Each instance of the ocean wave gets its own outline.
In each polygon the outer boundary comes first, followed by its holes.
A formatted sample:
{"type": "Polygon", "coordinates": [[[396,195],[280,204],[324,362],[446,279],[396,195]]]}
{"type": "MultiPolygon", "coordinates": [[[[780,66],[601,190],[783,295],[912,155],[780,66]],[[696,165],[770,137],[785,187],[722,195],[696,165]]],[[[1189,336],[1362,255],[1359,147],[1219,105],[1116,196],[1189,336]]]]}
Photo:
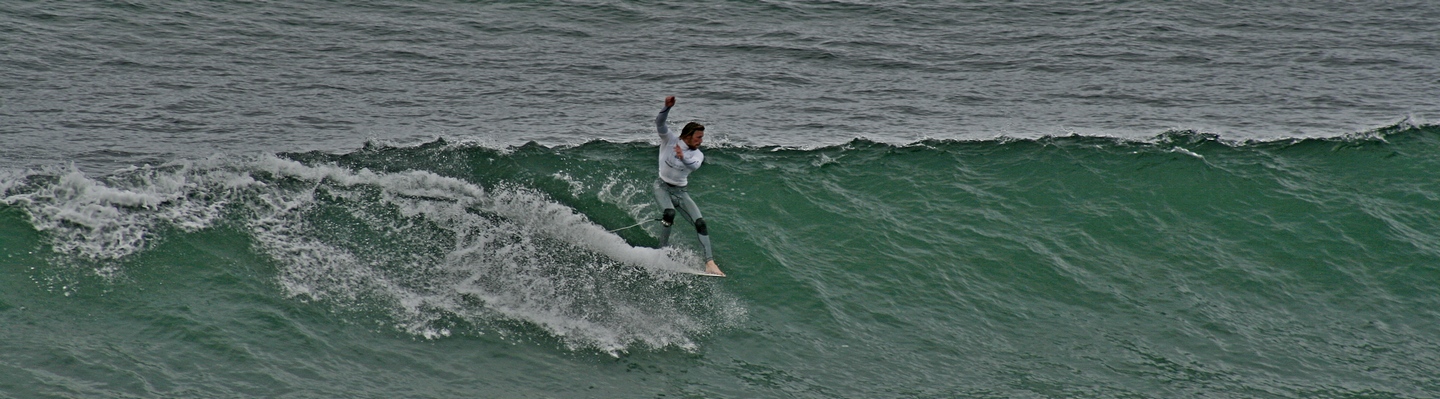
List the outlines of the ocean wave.
{"type": "Polygon", "coordinates": [[[238,228],[254,240],[254,249],[280,264],[276,283],[288,297],[346,308],[385,307],[396,328],[429,339],[456,334],[455,316],[472,327],[460,333],[482,333],[509,319],[537,326],[573,348],[592,348],[617,354],[634,346],[695,348],[695,338],[743,317],[743,308],[714,286],[684,274],[704,263],[691,251],[637,247],[540,192],[515,185],[483,186],[421,170],[387,173],[266,156],[245,159],[218,158],[127,169],[105,177],[92,177],[72,168],[49,168],[0,176],[4,205],[24,210],[32,228],[42,233],[55,253],[104,265],[96,273],[115,274],[114,266],[148,249],[156,242],[211,228],[238,228]],[[699,313],[690,302],[701,302],[712,304],[699,313]]]}

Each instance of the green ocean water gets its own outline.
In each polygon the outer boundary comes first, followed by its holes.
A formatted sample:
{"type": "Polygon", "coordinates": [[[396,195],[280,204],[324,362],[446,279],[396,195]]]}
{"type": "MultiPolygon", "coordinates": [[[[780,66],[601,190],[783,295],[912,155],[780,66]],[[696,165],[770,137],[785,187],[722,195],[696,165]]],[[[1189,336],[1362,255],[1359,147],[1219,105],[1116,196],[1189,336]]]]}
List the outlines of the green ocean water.
{"type": "Polygon", "coordinates": [[[12,397],[849,397],[991,398],[1068,397],[1424,398],[1440,394],[1440,217],[1440,127],[1400,125],[1346,137],[1233,143],[1202,134],[1174,131],[1143,142],[1085,136],[884,144],[860,140],[825,148],[712,147],[690,187],[710,227],[724,280],[674,272],[699,265],[693,231],[682,224],[673,250],[656,250],[653,144],[596,142],[560,147],[529,145],[503,149],[440,141],[417,146],[368,145],[352,154],[296,153],[183,160],[95,175],[64,167],[0,173],[0,393],[12,397]]]}

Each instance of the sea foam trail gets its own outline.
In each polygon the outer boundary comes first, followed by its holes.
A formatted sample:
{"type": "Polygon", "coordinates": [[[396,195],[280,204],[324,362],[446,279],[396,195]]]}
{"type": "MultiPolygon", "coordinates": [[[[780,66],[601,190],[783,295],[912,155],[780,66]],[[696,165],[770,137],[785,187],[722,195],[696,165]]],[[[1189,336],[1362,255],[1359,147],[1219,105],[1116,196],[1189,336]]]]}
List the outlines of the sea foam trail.
{"type": "Polygon", "coordinates": [[[277,285],[290,297],[325,302],[352,309],[385,308],[396,328],[431,339],[459,333],[508,332],[515,320],[540,327],[568,346],[618,353],[637,343],[649,347],[695,348],[694,337],[742,318],[745,310],[713,284],[676,272],[695,268],[702,261],[690,251],[635,247],[587,218],[533,190],[513,186],[487,187],[426,171],[387,173],[310,164],[269,156],[238,160],[232,158],[177,162],[156,167],[133,168],[95,179],[71,168],[55,168],[3,175],[4,204],[25,209],[36,229],[48,235],[55,253],[105,264],[96,272],[111,275],[127,256],[140,252],[168,229],[190,232],[223,225],[244,229],[254,240],[256,249],[278,263],[277,285]]]}

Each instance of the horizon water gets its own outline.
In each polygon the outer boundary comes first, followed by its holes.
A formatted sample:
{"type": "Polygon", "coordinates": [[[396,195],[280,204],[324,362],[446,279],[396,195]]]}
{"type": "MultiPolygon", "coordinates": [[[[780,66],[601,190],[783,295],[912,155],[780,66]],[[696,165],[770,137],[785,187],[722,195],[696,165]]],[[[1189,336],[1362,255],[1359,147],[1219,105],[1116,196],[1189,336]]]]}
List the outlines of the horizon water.
{"type": "Polygon", "coordinates": [[[0,397],[368,397],[1427,398],[1440,393],[1440,183],[1440,128],[1430,122],[1440,90],[1439,6],[1428,3],[1270,4],[1095,2],[1059,6],[1027,2],[800,1],[666,2],[129,2],[10,2],[0,8],[0,272],[0,397]],[[657,249],[653,116],[665,94],[681,98],[670,121],[707,124],[706,164],[691,177],[691,192],[707,218],[723,280],[678,272],[700,266],[693,229],[681,222],[671,248],[657,249]]]}

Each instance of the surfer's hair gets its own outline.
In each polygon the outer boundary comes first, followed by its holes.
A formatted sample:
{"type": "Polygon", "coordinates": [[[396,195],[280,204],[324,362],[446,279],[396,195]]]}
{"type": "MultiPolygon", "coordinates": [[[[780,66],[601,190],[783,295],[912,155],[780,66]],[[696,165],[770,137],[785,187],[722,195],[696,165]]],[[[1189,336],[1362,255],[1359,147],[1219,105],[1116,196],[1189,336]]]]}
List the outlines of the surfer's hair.
{"type": "Polygon", "coordinates": [[[692,135],[697,131],[704,131],[705,127],[699,123],[693,122],[688,122],[682,129],[682,133],[678,136],[682,138],[688,137],[692,135]]]}

